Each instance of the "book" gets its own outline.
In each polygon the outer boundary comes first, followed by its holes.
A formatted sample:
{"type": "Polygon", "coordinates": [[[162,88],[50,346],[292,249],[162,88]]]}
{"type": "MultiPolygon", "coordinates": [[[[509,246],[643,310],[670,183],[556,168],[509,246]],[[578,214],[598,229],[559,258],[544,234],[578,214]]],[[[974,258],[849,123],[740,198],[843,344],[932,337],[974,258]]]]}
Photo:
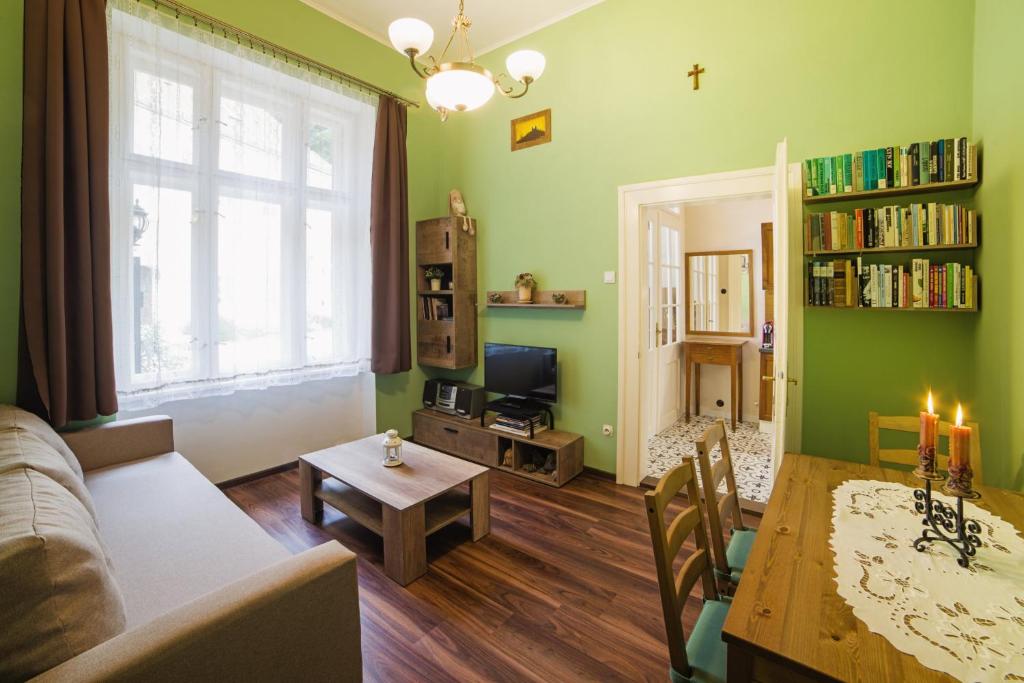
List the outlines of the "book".
{"type": "Polygon", "coordinates": [[[977,217],[974,210],[962,204],[941,204],[932,202],[860,208],[845,212],[839,211],[808,213],[805,220],[805,251],[810,253],[896,247],[954,246],[959,245],[972,246],[977,243],[977,217]]]}

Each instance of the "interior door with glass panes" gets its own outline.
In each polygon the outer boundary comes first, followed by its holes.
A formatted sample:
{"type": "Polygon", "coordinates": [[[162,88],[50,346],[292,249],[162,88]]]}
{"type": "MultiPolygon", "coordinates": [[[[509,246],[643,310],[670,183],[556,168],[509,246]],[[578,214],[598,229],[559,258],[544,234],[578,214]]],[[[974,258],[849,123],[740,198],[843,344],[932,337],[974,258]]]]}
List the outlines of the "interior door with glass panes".
{"type": "Polygon", "coordinates": [[[684,219],[680,208],[647,207],[643,209],[642,225],[644,229],[646,264],[645,273],[646,285],[644,289],[647,312],[646,348],[644,364],[644,434],[648,437],[669,427],[677,421],[682,413],[682,347],[685,309],[683,298],[683,237],[684,219]]]}

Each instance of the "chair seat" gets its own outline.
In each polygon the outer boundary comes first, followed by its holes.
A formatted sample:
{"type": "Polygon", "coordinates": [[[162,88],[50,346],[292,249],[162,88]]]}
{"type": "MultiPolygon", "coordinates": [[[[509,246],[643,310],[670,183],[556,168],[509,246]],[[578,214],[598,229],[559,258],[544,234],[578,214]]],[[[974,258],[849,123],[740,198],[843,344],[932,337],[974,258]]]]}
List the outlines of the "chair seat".
{"type": "Polygon", "coordinates": [[[688,677],[670,668],[670,680],[674,683],[726,683],[727,645],[722,641],[721,633],[729,608],[728,602],[709,600],[704,603],[699,616],[686,642],[686,652],[693,673],[688,677]]]}
{"type": "Polygon", "coordinates": [[[738,584],[756,536],[756,530],[733,530],[726,551],[726,557],[731,573],[729,577],[730,582],[738,584]]]}

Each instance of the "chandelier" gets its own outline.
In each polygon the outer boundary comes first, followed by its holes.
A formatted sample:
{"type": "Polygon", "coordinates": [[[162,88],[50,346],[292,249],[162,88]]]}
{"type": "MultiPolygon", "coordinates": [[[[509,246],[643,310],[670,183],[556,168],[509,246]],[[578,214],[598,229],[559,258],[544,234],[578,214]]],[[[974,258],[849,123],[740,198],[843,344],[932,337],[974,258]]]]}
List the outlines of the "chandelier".
{"type": "Polygon", "coordinates": [[[429,56],[430,64],[421,68],[415,59],[429,50],[434,38],[433,29],[424,21],[413,18],[402,18],[391,23],[388,33],[393,46],[400,52],[406,54],[414,71],[426,82],[426,98],[429,105],[440,113],[444,121],[450,111],[471,111],[488,103],[496,90],[504,96],[517,99],[528,92],[530,84],[541,76],[545,67],[545,57],[535,50],[522,50],[512,53],[506,60],[507,76],[523,86],[521,92],[515,92],[515,86],[504,87],[501,83],[502,73],[496,79],[489,70],[475,63],[468,33],[472,23],[464,13],[464,1],[460,0],[458,13],[453,20],[452,31],[439,59],[429,56]],[[457,41],[463,53],[458,61],[445,61],[445,56],[457,41]]]}

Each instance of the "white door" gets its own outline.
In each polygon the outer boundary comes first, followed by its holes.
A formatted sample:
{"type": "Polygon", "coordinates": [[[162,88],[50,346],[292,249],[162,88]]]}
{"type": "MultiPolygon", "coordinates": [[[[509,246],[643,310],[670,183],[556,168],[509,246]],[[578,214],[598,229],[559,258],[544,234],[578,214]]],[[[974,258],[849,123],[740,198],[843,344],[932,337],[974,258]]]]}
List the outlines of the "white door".
{"type": "Polygon", "coordinates": [[[773,357],[775,382],[773,419],[775,432],[772,459],[773,474],[777,473],[785,452],[786,436],[786,416],[788,397],[788,321],[789,283],[787,266],[789,251],[789,179],[787,139],[783,139],[777,146],[774,180],[774,199],[773,262],[775,270],[774,285],[774,352],[773,357]]]}
{"type": "Polygon", "coordinates": [[[644,304],[646,308],[646,349],[644,355],[645,380],[644,431],[645,438],[668,428],[678,420],[682,413],[681,359],[685,309],[683,303],[683,215],[664,208],[648,207],[643,211],[643,225],[646,235],[644,304]]]}

